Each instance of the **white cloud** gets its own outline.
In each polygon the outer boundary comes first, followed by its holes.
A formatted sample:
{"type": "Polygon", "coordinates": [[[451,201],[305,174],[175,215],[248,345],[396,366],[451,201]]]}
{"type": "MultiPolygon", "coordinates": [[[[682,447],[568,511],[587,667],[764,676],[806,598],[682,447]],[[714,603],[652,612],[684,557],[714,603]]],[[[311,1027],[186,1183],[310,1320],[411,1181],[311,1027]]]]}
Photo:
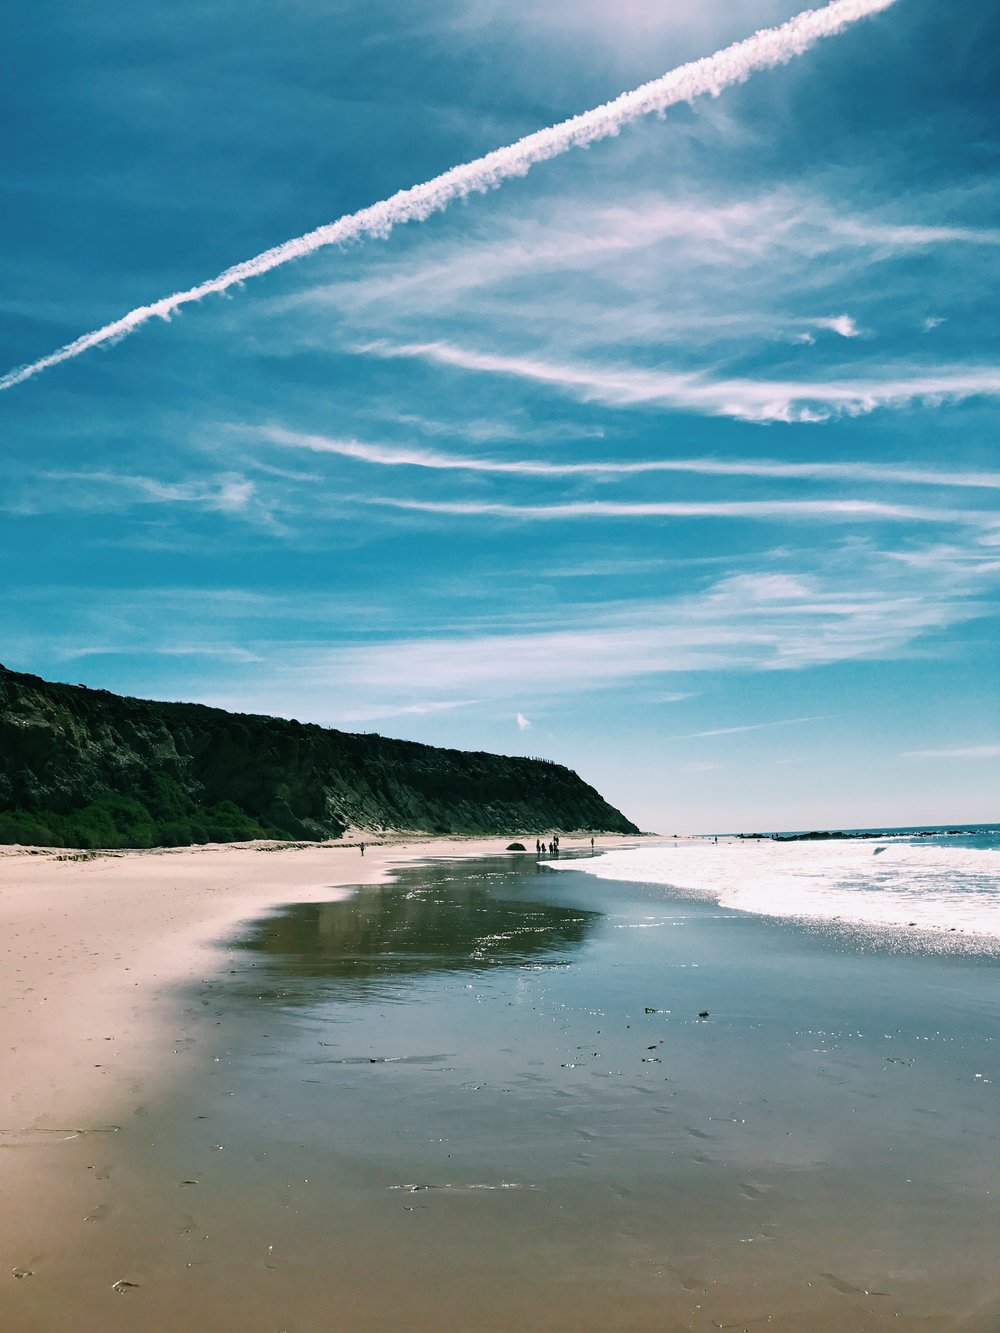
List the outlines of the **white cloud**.
{"type": "Polygon", "coordinates": [[[701,594],[648,602],[562,609],[562,623],[550,629],[403,639],[361,646],[306,649],[283,655],[278,692],[321,700],[337,696],[395,700],[402,681],[428,698],[473,695],[479,699],[558,695],[649,678],[655,695],[665,673],[731,670],[761,671],[795,669],[840,661],[906,655],[921,637],[987,613],[987,604],[978,600],[979,579],[947,569],[935,577],[921,571],[911,574],[867,547],[844,550],[845,567],[826,573],[733,575],[719,580],[701,594]]]}
{"type": "Polygon", "coordinates": [[[585,401],[621,407],[654,405],[755,422],[822,422],[837,416],[860,416],[887,407],[900,408],[916,404],[931,406],[977,397],[1000,396],[1000,366],[984,366],[904,369],[886,377],[804,381],[714,377],[704,372],[636,369],[632,367],[552,362],[537,357],[478,352],[440,341],[415,344],[372,343],[357,349],[387,358],[415,358],[476,373],[501,375],[544,384],[585,401]]]}
{"type": "Polygon", "coordinates": [[[523,732],[531,729],[532,725],[531,721],[520,712],[517,712],[515,716],[516,724],[519,731],[523,732]]]}
{"type": "Polygon", "coordinates": [[[343,724],[406,717],[417,717],[450,712],[476,705],[479,701],[475,699],[460,699],[439,701],[433,700],[394,705],[390,704],[374,704],[361,708],[334,709],[330,716],[343,724]]]}
{"type": "Polygon", "coordinates": [[[980,523],[995,521],[995,515],[975,511],[951,510],[850,499],[810,500],[617,502],[613,501],[586,501],[536,505],[523,505],[481,501],[425,501],[379,497],[368,500],[369,504],[421,513],[471,517],[484,516],[529,520],[569,520],[591,518],[636,518],[647,517],[704,518],[708,517],[768,521],[783,519],[791,521],[880,522],[980,523]]]}
{"type": "Polygon", "coordinates": [[[403,467],[527,477],[610,477],[683,473],[719,477],[750,477],[830,481],[851,480],[920,485],[1000,489],[1000,472],[954,471],[899,466],[866,461],[840,462],[807,461],[785,462],[765,459],[673,458],[637,461],[615,460],[580,462],[555,462],[539,459],[509,460],[458,455],[414,445],[390,445],[290,431],[279,426],[255,427],[232,427],[251,436],[283,447],[342,457],[376,466],[403,467]]]}
{"type": "Polygon", "coordinates": [[[845,217],[836,222],[833,229],[841,234],[845,240],[872,247],[883,247],[890,250],[908,250],[954,244],[992,247],[1000,246],[1000,229],[959,226],[916,224],[901,224],[870,218],[845,217]]]}
{"type": "MultiPolygon", "coordinates": [[[[477,704],[514,720],[587,691],[626,686],[633,697],[653,705],[677,702],[697,691],[695,673],[794,670],[845,661],[898,658],[931,651],[943,632],[993,612],[1000,565],[989,548],[970,538],[966,546],[955,542],[911,547],[906,560],[857,539],[813,556],[775,551],[752,570],[724,575],[681,595],[595,604],[560,598],[537,617],[511,607],[499,622],[494,608],[481,620],[466,616],[452,626],[428,621],[421,636],[405,609],[311,596],[269,597],[217,588],[200,592],[169,588],[151,597],[139,590],[79,599],[74,628],[54,619],[54,628],[22,651],[71,658],[106,651],[217,658],[210,676],[198,675],[197,694],[209,704],[340,724],[451,713],[477,704]],[[169,641],[170,626],[183,625],[185,636],[169,641]],[[338,635],[364,633],[345,644],[338,635]]],[[[36,589],[37,624],[47,623],[48,593],[36,589]]],[[[66,605],[66,590],[55,589],[54,605],[66,605]]]]}
{"type": "Polygon", "coordinates": [[[41,474],[36,480],[58,484],[67,482],[75,483],[71,491],[61,488],[50,496],[47,504],[35,493],[34,502],[46,508],[68,509],[113,506],[128,500],[139,503],[193,505],[207,510],[233,514],[245,513],[255,498],[256,485],[253,481],[241,476],[231,475],[205,480],[170,482],[153,477],[101,471],[53,471],[41,474]]]}
{"type": "Polygon", "coordinates": [[[758,723],[706,730],[674,737],[671,739],[678,740],[698,739],[733,735],[741,733],[794,725],[799,725],[824,720],[823,716],[809,716],[758,723]]]}
{"type": "Polygon", "coordinates": [[[826,328],[845,338],[855,338],[860,336],[860,331],[854,319],[846,314],[834,317],[815,320],[817,327],[826,328]]]}
{"type": "Polygon", "coordinates": [[[260,655],[238,646],[226,644],[205,644],[139,645],[125,643],[108,642],[101,644],[76,644],[57,649],[56,654],[61,660],[70,661],[96,656],[187,657],[200,657],[246,664],[262,662],[264,658],[260,655]]]}
{"type": "MultiPolygon", "coordinates": [[[[272,493],[266,497],[256,481],[235,473],[180,480],[166,480],[153,476],[101,470],[49,470],[17,477],[6,487],[6,495],[0,501],[0,512],[19,515],[58,513],[66,511],[106,513],[127,511],[137,506],[161,506],[221,515],[243,522],[276,537],[289,537],[289,530],[274,514],[279,506],[272,493]]],[[[169,541],[150,549],[186,549],[181,545],[169,541]]],[[[298,483],[298,478],[286,478],[282,481],[298,483]]]]}
{"type": "Polygon", "coordinates": [[[580,43],[592,44],[604,59],[611,48],[627,56],[629,64],[661,47],[665,51],[709,49],[736,33],[780,22],[794,6],[785,0],[730,0],[664,5],[661,0],[622,0],[610,7],[605,0],[548,0],[543,4],[510,5],[509,0],[463,0],[452,23],[460,29],[483,29],[484,37],[497,32],[522,32],[534,51],[540,42],[552,41],[562,53],[580,43]]]}
{"type": "MultiPolygon", "coordinates": [[[[893,256],[936,247],[972,246],[982,249],[1000,248],[1000,229],[901,224],[872,215],[847,213],[841,204],[821,202],[822,182],[806,190],[784,189],[734,201],[706,194],[686,197],[647,194],[630,203],[595,204],[593,200],[546,198],[541,215],[486,219],[471,236],[428,243],[422,255],[385,262],[366,277],[321,284],[275,303],[278,309],[331,305],[354,314],[390,309],[395,317],[463,306],[472,292],[497,289],[525,278],[576,270],[624,275],[623,262],[635,255],[637,282],[649,281],[650,265],[720,274],[724,283],[732,283],[735,273],[773,281],[776,263],[789,260],[814,284],[816,260],[837,276],[846,255],[865,267],[893,256]],[[580,227],[580,210],[586,207],[587,228],[580,227]]],[[[849,315],[792,321],[853,336],[857,326],[849,315]]],[[[674,321],[686,336],[692,318],[672,301],[664,328],[674,321]]],[[[928,211],[951,211],[961,203],[931,197],[921,205],[928,211]]],[[[711,312],[699,311],[697,320],[708,325],[720,319],[720,304],[713,300],[711,312]]],[[[766,306],[741,315],[758,326],[768,320],[766,306]]],[[[732,308],[722,316],[732,320],[732,308]]]]}
{"type": "Polygon", "coordinates": [[[981,759],[1000,758],[1000,745],[987,745],[939,749],[920,750],[904,752],[903,757],[937,759],[981,759]]]}
{"type": "MultiPolygon", "coordinates": [[[[515,220],[495,214],[387,263],[369,266],[361,280],[322,286],[293,299],[314,303],[319,319],[286,321],[281,335],[314,348],[329,349],[332,310],[345,347],[371,353],[419,356],[426,362],[543,384],[582,401],[614,407],[650,406],[758,422],[815,422],[888,408],[929,407],[1000,392],[998,366],[964,363],[969,354],[956,326],[946,363],[875,362],[865,329],[882,330],[888,346],[901,325],[913,331],[942,281],[993,285],[1000,230],[896,222],[890,214],[857,214],[823,197],[835,184],[822,177],[747,200],[720,197],[718,188],[706,185],[702,196],[667,198],[652,193],[627,206],[597,204],[583,190],[531,203],[515,220]],[[733,373],[753,356],[755,377],[733,373]],[[915,256],[911,265],[887,265],[901,253],[915,256]],[[815,357],[804,357],[802,348],[819,343],[815,357]],[[947,252],[923,261],[931,246],[947,252]]],[[[916,216],[956,216],[977,200],[948,193],[912,201],[916,216]]],[[[835,182],[843,194],[862,193],[869,181],[835,182]]],[[[474,399],[475,385],[458,391],[474,399]]]]}

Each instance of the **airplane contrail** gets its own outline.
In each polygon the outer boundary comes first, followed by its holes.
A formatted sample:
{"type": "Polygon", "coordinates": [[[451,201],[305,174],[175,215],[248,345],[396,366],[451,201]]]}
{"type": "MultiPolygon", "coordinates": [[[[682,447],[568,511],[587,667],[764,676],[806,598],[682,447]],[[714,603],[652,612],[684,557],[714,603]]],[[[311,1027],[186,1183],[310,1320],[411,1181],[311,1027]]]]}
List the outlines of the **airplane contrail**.
{"type": "Polygon", "coordinates": [[[525,175],[531,167],[574,148],[612,137],[632,121],[707,94],[717,97],[724,88],[743,81],[756,71],[780,65],[803,53],[822,38],[835,34],[856,21],[886,9],[896,0],[835,0],[818,10],[807,10],[778,27],[763,30],[712,55],[685,64],[605,104],[528,136],[365,208],[267,250],[198,285],[134,309],[122,317],[0,377],[0,390],[9,389],[56,365],[75,358],[90,349],[126,337],[154,318],[168,319],[181,308],[323,248],[368,235],[385,238],[397,224],[428,218],[455,200],[494,188],[507,179],[525,175]]]}

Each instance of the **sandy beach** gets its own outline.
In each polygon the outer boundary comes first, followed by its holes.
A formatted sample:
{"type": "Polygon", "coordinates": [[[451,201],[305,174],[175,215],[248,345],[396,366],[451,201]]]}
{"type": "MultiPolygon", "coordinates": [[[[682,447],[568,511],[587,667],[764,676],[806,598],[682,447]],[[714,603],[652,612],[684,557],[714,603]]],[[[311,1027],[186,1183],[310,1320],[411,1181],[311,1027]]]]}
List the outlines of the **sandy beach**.
{"type": "MultiPolygon", "coordinates": [[[[330,901],[350,886],[384,881],[394,870],[423,857],[475,858],[503,851],[509,839],[364,835],[367,849],[362,857],[357,843],[287,847],[271,843],[96,854],[0,847],[0,934],[4,940],[0,988],[0,1086],[3,1090],[2,1130],[5,1136],[129,1114],[137,1097],[152,1095],[145,1078],[141,1095],[133,1090],[129,1069],[150,1049],[172,1050],[173,986],[214,966],[210,946],[237,925],[286,902],[330,901]]],[[[173,1079],[177,1066],[164,1061],[163,1078],[173,1079]]],[[[600,838],[597,845],[616,846],[630,840],[600,838]]]]}
{"type": "MultiPolygon", "coordinates": [[[[0,1236],[4,1333],[48,1333],[55,1329],[278,1333],[386,1329],[704,1330],[766,1326],[788,1333],[991,1331],[1000,1306],[988,1257],[995,1218],[989,968],[968,960],[873,957],[777,923],[572,871],[558,873],[504,851],[506,839],[402,840],[353,847],[219,847],[65,860],[11,849],[0,854],[0,925],[4,928],[0,1236]]],[[[589,851],[589,840],[563,839],[563,851],[589,851]]]]}
{"type": "MultiPolygon", "coordinates": [[[[87,1176],[65,1171],[66,1143],[115,1133],[190,1073],[191,1039],[178,1028],[179,987],[219,967],[213,946],[236,926],[289,902],[331,902],[354,886],[386,880],[397,869],[425,857],[474,858],[502,852],[508,839],[361,835],[367,844],[363,857],[356,840],[344,845],[243,844],[101,854],[0,847],[0,1105],[0,1146],[3,1169],[0,1193],[0,1273],[25,1274],[76,1232],[89,1207],[87,1176]]],[[[4,1321],[5,1330],[36,1326],[4,1321]]],[[[622,839],[603,838],[600,845],[621,845],[622,839]]]]}

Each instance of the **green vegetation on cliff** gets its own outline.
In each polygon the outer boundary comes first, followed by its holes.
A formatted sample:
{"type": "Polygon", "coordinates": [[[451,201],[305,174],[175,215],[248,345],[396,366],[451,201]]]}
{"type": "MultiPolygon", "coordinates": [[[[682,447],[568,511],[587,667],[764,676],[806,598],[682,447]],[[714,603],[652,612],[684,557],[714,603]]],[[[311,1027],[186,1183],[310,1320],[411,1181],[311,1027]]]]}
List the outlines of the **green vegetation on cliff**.
{"type": "Polygon", "coordinates": [[[571,770],[547,761],[450,750],[368,734],[359,735],[263,716],[235,714],[199,705],[138,700],[16,673],[0,666],[0,842],[94,848],[170,846],[265,837],[321,839],[340,836],[348,826],[421,830],[443,834],[584,829],[634,834],[638,829],[571,770]]]}

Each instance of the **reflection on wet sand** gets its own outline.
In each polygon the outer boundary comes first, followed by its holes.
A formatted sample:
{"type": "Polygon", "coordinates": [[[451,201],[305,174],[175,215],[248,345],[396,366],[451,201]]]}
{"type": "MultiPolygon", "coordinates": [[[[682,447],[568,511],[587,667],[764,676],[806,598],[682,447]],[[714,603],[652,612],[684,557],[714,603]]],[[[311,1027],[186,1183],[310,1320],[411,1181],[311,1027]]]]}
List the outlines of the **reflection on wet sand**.
{"type": "Polygon", "coordinates": [[[331,903],[294,905],[256,924],[239,942],[250,952],[265,955],[267,973],[282,980],[284,990],[263,992],[290,1001],[295,992],[287,984],[298,977],[311,983],[297,993],[314,1003],[317,998],[316,983],[324,978],[342,982],[385,982],[421,974],[522,966],[534,962],[552,963],[580,948],[601,918],[598,912],[559,904],[501,897],[502,887],[494,891],[487,881],[470,883],[464,875],[434,866],[424,867],[407,878],[406,887],[375,885],[363,887],[350,899],[331,903]]]}

